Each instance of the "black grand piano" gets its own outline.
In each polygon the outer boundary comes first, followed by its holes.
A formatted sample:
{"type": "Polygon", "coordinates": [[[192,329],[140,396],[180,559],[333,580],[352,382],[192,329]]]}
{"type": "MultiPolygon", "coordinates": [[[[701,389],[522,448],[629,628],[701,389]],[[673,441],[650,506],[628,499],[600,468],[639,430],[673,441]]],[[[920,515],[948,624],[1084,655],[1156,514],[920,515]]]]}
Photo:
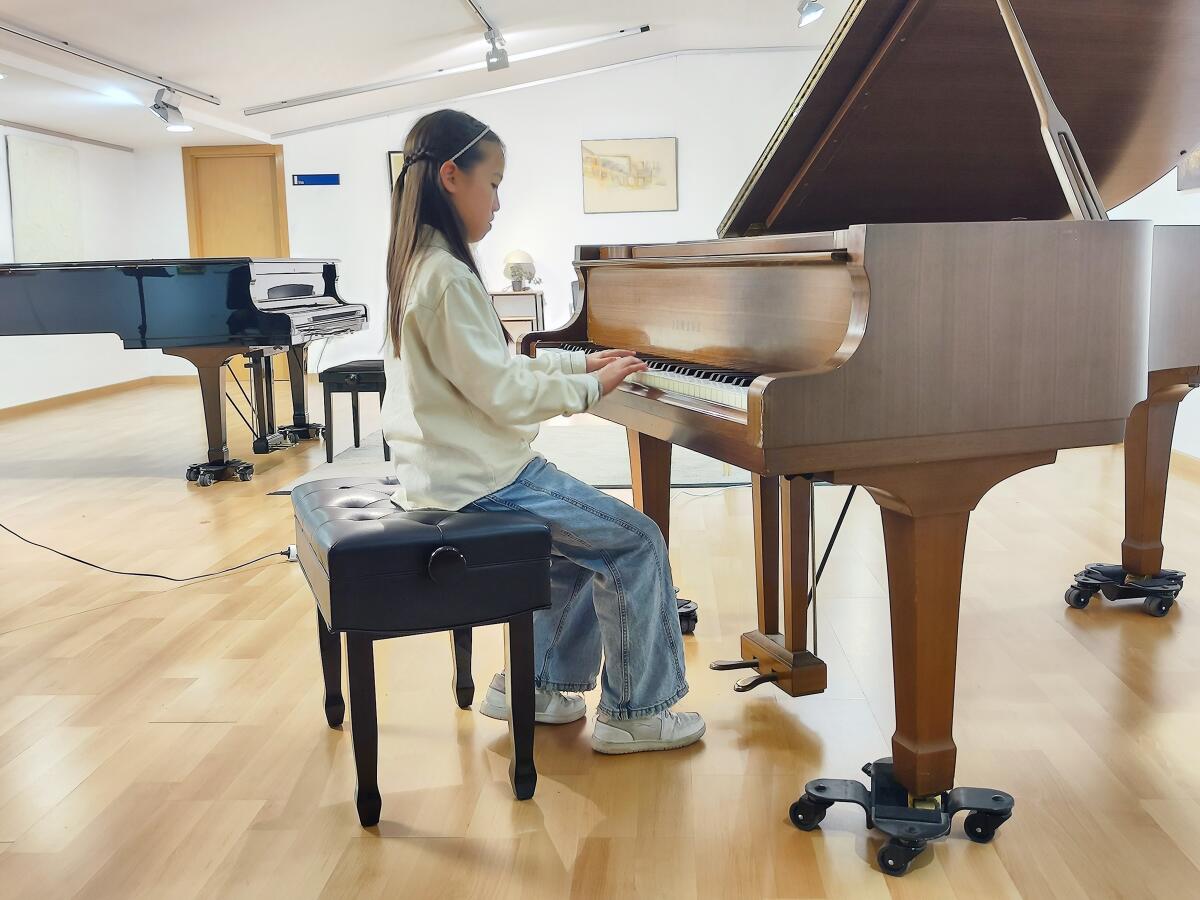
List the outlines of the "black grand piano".
{"type": "Polygon", "coordinates": [[[0,266],[0,335],[116,333],[127,349],[156,349],[191,361],[198,369],[209,448],[206,461],[188,466],[185,476],[203,487],[231,477],[247,482],[253,476],[253,464],[230,458],[226,438],[225,373],[231,358],[246,355],[251,373],[254,453],[266,453],[319,437],[323,426],[309,421],[305,385],[308,343],[312,340],[362,330],[367,324],[366,305],[349,303],[338,297],[336,260],[226,258],[21,264],[0,266]],[[288,352],[293,419],[291,425],[275,426],[272,356],[288,352]]]}

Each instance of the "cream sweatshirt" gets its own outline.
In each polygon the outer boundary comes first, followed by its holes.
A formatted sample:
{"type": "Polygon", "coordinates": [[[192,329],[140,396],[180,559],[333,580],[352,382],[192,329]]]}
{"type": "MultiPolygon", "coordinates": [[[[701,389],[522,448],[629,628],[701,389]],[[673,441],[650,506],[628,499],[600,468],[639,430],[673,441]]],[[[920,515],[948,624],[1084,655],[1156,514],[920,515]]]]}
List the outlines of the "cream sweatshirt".
{"type": "Polygon", "coordinates": [[[584,352],[546,354],[533,358],[512,354],[488,293],[469,267],[455,258],[441,233],[425,225],[421,240],[428,243],[414,262],[402,325],[399,356],[387,339],[384,353],[387,389],[382,408],[383,431],[393,454],[399,486],[392,499],[403,508],[455,510],[510,483],[537,454],[530,446],[543,420],[584,411],[600,399],[600,380],[587,372],[584,352]]]}

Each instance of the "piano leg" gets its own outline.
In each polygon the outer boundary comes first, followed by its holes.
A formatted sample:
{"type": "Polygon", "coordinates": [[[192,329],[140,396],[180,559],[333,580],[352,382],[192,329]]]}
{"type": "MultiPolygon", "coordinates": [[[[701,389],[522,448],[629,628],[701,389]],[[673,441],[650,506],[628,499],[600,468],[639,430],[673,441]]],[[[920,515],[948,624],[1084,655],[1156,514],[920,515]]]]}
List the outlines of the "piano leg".
{"type": "Polygon", "coordinates": [[[1173,435],[1179,404],[1193,388],[1200,386],[1200,366],[1150,372],[1147,399],[1136,405],[1127,420],[1124,446],[1125,472],[1126,533],[1122,546],[1122,565],[1094,563],[1077,573],[1075,583],[1066,591],[1065,600],[1071,606],[1082,610],[1098,592],[1110,600],[1137,598],[1142,600],[1144,610],[1157,618],[1170,612],[1182,587],[1184,572],[1162,569],[1164,548],[1161,540],[1173,435]]]}
{"type": "Polygon", "coordinates": [[[1006,457],[904,465],[831,473],[833,483],[865,485],[882,509],[891,614],[896,726],[892,741],[893,758],[875,761],[864,769],[873,779],[870,791],[857,781],[826,779],[812,780],[789,812],[794,824],[806,831],[816,828],[833,802],[852,802],[864,807],[869,822],[894,839],[881,850],[877,861],[885,872],[900,875],[928,841],[948,834],[954,813],[970,809],[966,824],[967,837],[985,843],[1011,814],[1012,797],[1001,791],[954,787],[956,749],[952,734],[961,580],[969,514],[992,486],[1019,472],[1055,461],[1055,451],[1006,457]]]}
{"type": "Polygon", "coordinates": [[[310,422],[308,418],[307,378],[308,344],[298,344],[290,347],[288,364],[289,382],[293,415],[293,421],[291,425],[284,426],[279,430],[294,441],[320,439],[323,429],[323,424],[310,422]]]}
{"type": "MultiPolygon", "coordinates": [[[[653,520],[659,527],[665,541],[669,546],[671,444],[631,429],[627,429],[634,506],[653,520]]],[[[677,597],[681,629],[684,634],[692,634],[699,618],[695,602],[677,597]]]]}
{"type": "Polygon", "coordinates": [[[240,351],[226,347],[201,347],[197,348],[163,348],[164,354],[177,356],[187,360],[196,366],[200,382],[202,403],[208,443],[207,462],[190,465],[186,471],[186,477],[200,486],[209,486],[217,480],[236,478],[243,481],[251,480],[254,469],[252,464],[230,458],[227,443],[226,399],[224,378],[226,362],[240,351]]]}
{"type": "Polygon", "coordinates": [[[631,429],[627,429],[634,506],[653,520],[659,526],[665,541],[669,544],[670,506],[670,473],[672,444],[631,429]]]}

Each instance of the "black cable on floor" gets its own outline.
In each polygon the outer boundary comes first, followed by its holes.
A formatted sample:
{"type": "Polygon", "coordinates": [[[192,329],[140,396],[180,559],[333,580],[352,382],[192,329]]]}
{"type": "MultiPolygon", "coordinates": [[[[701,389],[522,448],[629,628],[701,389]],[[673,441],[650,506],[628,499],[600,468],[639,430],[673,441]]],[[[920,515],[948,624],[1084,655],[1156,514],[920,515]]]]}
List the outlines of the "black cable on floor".
{"type": "Polygon", "coordinates": [[[135,577],[155,578],[179,583],[183,583],[225,574],[276,556],[290,557],[288,549],[266,554],[255,559],[214,572],[181,578],[153,573],[131,572],[116,570],[82,559],[29,539],[0,522],[0,529],[26,543],[70,560],[111,574],[135,577]]]}

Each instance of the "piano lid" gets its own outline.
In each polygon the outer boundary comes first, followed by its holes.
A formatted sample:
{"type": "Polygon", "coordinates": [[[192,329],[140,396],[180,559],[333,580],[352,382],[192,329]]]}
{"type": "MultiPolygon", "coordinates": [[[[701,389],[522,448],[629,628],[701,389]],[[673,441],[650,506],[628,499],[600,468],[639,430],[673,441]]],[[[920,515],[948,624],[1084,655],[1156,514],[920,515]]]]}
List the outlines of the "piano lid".
{"type": "MultiPolygon", "coordinates": [[[[1038,110],[995,0],[851,0],[849,10],[719,227],[720,236],[833,230],[864,223],[986,221],[1065,218],[1070,214],[1041,135],[1038,110]]],[[[1115,207],[1159,179],[1200,139],[1200,0],[1011,0],[1052,97],[1070,125],[1107,207],[1115,207]]]]}

